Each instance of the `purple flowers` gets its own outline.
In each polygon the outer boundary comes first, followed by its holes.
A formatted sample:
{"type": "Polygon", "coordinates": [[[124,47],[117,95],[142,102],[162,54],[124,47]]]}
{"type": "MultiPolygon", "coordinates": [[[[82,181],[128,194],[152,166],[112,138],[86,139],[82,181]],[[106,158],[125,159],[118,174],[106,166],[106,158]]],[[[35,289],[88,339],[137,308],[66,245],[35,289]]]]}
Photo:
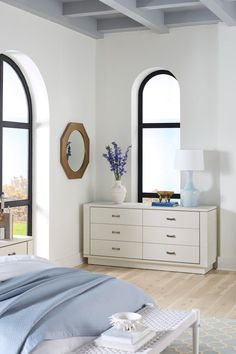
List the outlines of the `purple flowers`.
{"type": "Polygon", "coordinates": [[[113,146],[108,145],[106,148],[107,152],[103,154],[103,157],[109,162],[110,166],[110,172],[111,170],[114,174],[116,180],[120,180],[122,176],[126,173],[125,166],[127,162],[128,157],[128,153],[131,147],[129,145],[124,155],[122,153],[121,149],[118,145],[117,143],[113,142],[110,144],[113,146]]]}
{"type": "Polygon", "coordinates": [[[71,141],[68,141],[66,145],[66,154],[67,162],[72,154],[71,153],[71,141]]]}

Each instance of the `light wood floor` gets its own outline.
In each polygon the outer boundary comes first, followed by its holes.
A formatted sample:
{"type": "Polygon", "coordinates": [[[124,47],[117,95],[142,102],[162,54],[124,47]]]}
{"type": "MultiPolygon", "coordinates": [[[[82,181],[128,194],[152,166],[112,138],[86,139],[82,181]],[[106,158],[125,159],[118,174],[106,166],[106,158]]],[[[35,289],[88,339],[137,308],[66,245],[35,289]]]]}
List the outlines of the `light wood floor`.
{"type": "Polygon", "coordinates": [[[89,271],[108,274],[130,282],[143,289],[162,307],[166,307],[178,309],[189,309],[196,308],[200,309],[202,315],[209,316],[231,318],[236,319],[236,272],[229,272],[213,270],[206,275],[200,275],[181,273],[146,270],[89,265],[85,264],[80,267],[89,271]]]}

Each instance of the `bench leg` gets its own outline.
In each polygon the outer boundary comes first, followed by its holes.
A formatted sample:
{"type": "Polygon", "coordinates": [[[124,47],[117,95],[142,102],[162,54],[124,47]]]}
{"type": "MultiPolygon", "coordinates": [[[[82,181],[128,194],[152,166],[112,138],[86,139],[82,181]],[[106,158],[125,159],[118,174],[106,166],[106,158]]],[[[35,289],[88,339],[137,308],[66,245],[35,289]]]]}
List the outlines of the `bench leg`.
{"type": "Polygon", "coordinates": [[[193,354],[199,354],[199,324],[197,322],[193,325],[192,329],[193,333],[193,354]]]}
{"type": "Polygon", "coordinates": [[[198,310],[194,310],[194,311],[196,314],[196,321],[193,325],[192,328],[192,332],[193,350],[193,354],[199,354],[199,341],[200,323],[200,311],[198,310]]]}

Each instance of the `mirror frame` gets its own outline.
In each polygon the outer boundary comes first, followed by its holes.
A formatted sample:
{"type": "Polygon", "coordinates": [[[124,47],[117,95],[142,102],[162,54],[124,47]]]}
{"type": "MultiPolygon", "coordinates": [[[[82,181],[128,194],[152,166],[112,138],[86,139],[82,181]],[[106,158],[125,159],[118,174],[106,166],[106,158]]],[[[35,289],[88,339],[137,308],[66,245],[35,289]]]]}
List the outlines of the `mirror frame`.
{"type": "Polygon", "coordinates": [[[61,137],[60,142],[60,161],[63,168],[66,174],[69,179],[77,179],[82,178],[83,175],[86,169],[89,162],[89,138],[85,129],[82,123],[75,123],[71,122],[69,123],[68,123],[61,137]],[[73,131],[78,131],[82,136],[84,143],[84,157],[83,162],[81,166],[77,171],[73,171],[70,167],[66,157],[66,147],[69,137],[73,131]]]}

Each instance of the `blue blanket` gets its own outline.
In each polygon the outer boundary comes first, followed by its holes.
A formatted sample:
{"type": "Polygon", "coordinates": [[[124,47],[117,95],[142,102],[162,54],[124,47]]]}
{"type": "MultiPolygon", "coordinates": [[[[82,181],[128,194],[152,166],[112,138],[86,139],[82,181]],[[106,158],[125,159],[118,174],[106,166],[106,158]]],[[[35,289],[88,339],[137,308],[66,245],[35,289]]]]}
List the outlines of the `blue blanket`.
{"type": "Polygon", "coordinates": [[[64,338],[75,336],[96,336],[109,327],[109,317],[114,313],[122,311],[137,311],[146,303],[152,301],[143,291],[126,282],[118,280],[112,277],[69,268],[53,268],[36,273],[30,273],[4,281],[0,286],[0,354],[29,354],[41,341],[46,340],[64,338]]]}

